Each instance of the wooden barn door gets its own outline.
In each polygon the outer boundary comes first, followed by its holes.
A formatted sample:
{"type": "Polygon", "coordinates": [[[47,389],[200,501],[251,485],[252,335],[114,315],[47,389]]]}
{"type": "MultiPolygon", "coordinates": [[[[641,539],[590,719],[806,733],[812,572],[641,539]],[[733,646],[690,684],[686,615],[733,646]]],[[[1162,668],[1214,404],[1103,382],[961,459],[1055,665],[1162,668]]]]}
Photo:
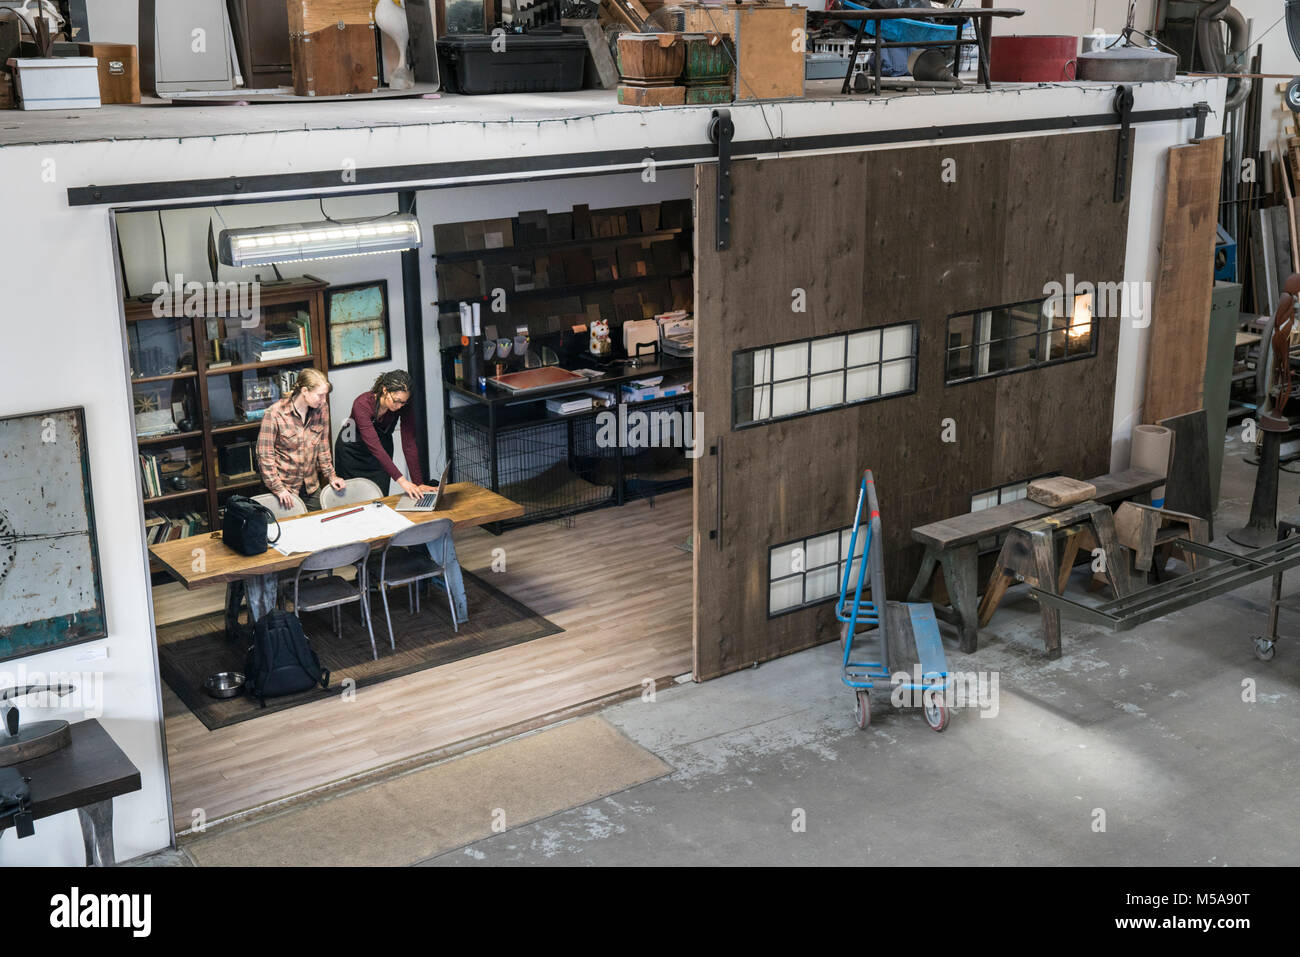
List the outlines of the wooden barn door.
{"type": "Polygon", "coordinates": [[[704,447],[694,464],[694,672],[700,681],[831,640],[838,634],[833,601],[847,556],[837,534],[851,523],[861,471],[874,470],[884,525],[888,592],[901,600],[919,563],[910,528],[969,510],[974,492],[1050,471],[1094,475],[1108,470],[1118,327],[1099,329],[1097,356],[1026,373],[949,386],[945,369],[949,315],[1041,298],[1044,284],[1072,272],[1101,279],[1122,279],[1128,204],[1113,202],[1117,131],[1103,132],[732,163],[731,248],[716,249],[716,166],[696,167],[696,441],[704,447]],[[1067,398],[1077,413],[1069,430],[1059,428],[1055,412],[1067,398]],[[944,441],[942,422],[956,421],[957,441],[944,441]]]}

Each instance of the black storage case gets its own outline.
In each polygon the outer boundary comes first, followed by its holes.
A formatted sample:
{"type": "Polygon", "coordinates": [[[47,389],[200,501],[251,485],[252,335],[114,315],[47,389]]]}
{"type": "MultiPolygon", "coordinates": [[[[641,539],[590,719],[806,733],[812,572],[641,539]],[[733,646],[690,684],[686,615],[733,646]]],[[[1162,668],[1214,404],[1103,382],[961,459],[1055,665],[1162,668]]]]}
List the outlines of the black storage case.
{"type": "Polygon", "coordinates": [[[524,93],[570,91],[582,88],[587,47],[583,34],[506,34],[502,37],[465,34],[443,36],[437,43],[440,72],[444,86],[449,92],[468,94],[524,93]],[[504,39],[504,51],[493,52],[492,43],[504,39]]]}

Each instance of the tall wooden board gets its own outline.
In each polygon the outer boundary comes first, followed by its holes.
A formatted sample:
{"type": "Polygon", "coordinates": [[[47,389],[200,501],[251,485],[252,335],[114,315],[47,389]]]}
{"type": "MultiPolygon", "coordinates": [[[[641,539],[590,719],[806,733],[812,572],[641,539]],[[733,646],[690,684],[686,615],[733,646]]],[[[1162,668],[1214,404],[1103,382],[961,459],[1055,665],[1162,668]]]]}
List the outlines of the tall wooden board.
{"type": "Polygon", "coordinates": [[[1214,250],[1217,239],[1219,188],[1224,142],[1221,136],[1170,149],[1161,251],[1148,348],[1147,386],[1141,421],[1149,423],[1201,409],[1212,298],[1214,250]]]}

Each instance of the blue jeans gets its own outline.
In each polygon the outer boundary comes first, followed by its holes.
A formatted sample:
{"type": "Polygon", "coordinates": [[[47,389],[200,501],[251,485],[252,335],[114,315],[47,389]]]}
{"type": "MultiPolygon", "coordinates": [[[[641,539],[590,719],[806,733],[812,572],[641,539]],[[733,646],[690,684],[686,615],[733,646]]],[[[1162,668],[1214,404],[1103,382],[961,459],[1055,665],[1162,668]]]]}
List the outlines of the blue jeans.
{"type": "Polygon", "coordinates": [[[450,532],[441,538],[426,544],[431,559],[442,566],[452,596],[458,622],[464,622],[468,620],[467,598],[460,565],[450,532]]]}

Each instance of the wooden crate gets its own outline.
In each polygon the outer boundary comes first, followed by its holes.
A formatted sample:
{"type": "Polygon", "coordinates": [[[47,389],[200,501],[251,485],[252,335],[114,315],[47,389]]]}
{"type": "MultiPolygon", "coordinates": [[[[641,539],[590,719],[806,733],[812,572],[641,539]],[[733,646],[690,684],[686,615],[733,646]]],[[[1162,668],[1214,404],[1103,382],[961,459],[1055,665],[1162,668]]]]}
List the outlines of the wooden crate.
{"type": "Polygon", "coordinates": [[[734,30],[734,5],[726,4],[689,2],[682,5],[684,14],[684,33],[718,33],[732,37],[734,30]]]}
{"type": "Polygon", "coordinates": [[[298,96],[332,96],[374,92],[379,86],[375,31],[372,24],[346,24],[341,27],[336,25],[305,34],[291,36],[291,55],[294,91],[298,96]]]}
{"type": "Polygon", "coordinates": [[[350,25],[373,25],[373,0],[286,0],[290,35],[297,36],[314,33],[327,27],[337,28],[339,24],[350,25]]]}
{"type": "Polygon", "coordinates": [[[93,42],[79,43],[80,55],[97,58],[98,66],[100,97],[102,104],[140,104],[139,59],[135,45],[93,42]]]}
{"type": "Polygon", "coordinates": [[[800,31],[806,31],[806,8],[801,6],[742,4],[734,7],[733,35],[735,39],[738,70],[733,71],[733,89],[736,100],[800,97],[804,94],[805,55],[795,41],[800,31]]]}

